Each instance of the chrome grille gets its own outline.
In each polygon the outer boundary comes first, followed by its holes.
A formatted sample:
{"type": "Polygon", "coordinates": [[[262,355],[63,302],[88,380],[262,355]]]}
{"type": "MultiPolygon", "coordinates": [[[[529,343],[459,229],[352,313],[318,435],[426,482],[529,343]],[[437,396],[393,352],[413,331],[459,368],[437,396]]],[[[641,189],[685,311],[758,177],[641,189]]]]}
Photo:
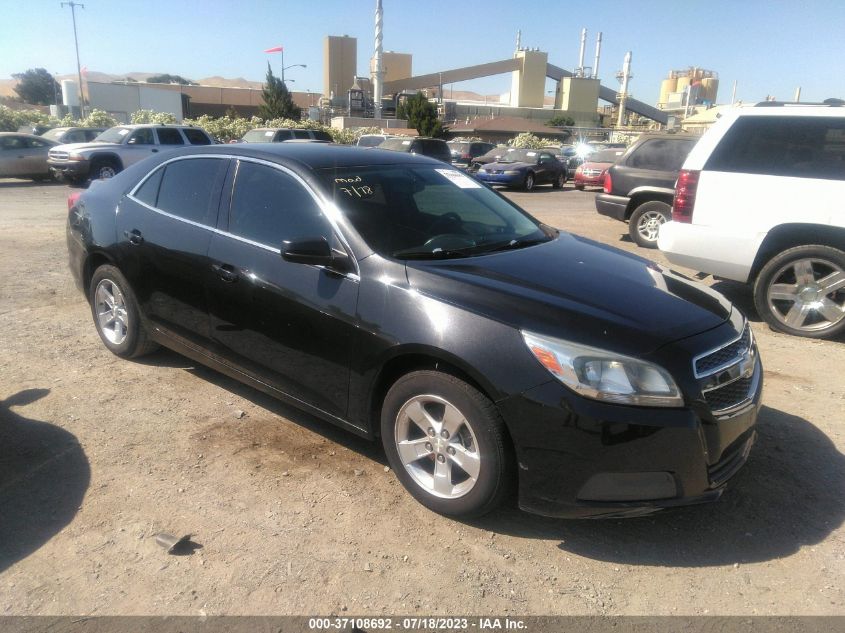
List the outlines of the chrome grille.
{"type": "Polygon", "coordinates": [[[751,336],[750,327],[746,325],[740,338],[725,346],[695,359],[695,375],[699,377],[713,373],[724,367],[732,364],[741,358],[749,350],[751,343],[751,336]]]}
{"type": "Polygon", "coordinates": [[[725,385],[708,391],[704,395],[706,401],[712,410],[718,411],[730,408],[742,402],[748,398],[752,382],[752,377],[741,378],[725,385]]]}
{"type": "Polygon", "coordinates": [[[49,158],[59,160],[67,160],[69,156],[69,153],[65,151],[49,150],[48,154],[49,158]]]}

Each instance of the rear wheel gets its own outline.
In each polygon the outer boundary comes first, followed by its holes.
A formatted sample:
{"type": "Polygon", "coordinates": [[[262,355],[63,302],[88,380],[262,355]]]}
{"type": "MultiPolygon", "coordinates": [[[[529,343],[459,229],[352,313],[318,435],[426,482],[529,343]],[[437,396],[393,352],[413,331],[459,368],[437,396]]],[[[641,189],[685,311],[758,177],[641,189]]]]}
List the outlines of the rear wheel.
{"type": "Polygon", "coordinates": [[[638,206],[631,215],[629,222],[629,235],[639,246],[649,248],[656,248],[660,226],[671,219],[671,206],[661,201],[649,201],[638,206]]]}
{"type": "Polygon", "coordinates": [[[535,184],[535,177],[533,173],[528,173],[524,179],[523,188],[526,191],[533,191],[535,184]]]}
{"type": "Polygon", "coordinates": [[[111,265],[101,265],[94,273],[89,288],[89,299],[91,306],[93,319],[99,335],[106,347],[116,355],[126,358],[141,356],[155,350],[158,346],[149,337],[141,321],[136,298],[128,282],[119,270],[111,265]]]}
{"type": "Polygon", "coordinates": [[[421,503],[435,512],[454,517],[471,517],[485,514],[499,505],[507,494],[513,479],[511,450],[504,424],[494,404],[471,385],[451,375],[435,371],[416,371],[402,377],[389,389],[382,407],[381,428],[382,439],[389,462],[403,486],[421,503]]]}
{"type": "Polygon", "coordinates": [[[754,284],[754,302],[759,314],[773,329],[794,335],[813,338],[823,338],[835,336],[845,330],[845,252],[828,246],[818,245],[806,245],[789,249],[775,256],[763,267],[754,284]]]}

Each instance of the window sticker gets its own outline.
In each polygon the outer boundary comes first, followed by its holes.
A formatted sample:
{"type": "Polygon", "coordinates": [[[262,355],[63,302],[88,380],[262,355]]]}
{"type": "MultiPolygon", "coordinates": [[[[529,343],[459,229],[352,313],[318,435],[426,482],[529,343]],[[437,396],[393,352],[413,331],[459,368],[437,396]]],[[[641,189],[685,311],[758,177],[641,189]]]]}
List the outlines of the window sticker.
{"type": "Polygon", "coordinates": [[[529,157],[533,157],[537,155],[537,153],[535,152],[526,152],[526,156],[529,157]]]}
{"type": "Polygon", "coordinates": [[[124,136],[130,132],[130,130],[126,129],[122,129],[117,133],[121,136],[124,136]]]}
{"type": "Polygon", "coordinates": [[[462,173],[455,170],[445,169],[436,169],[435,171],[460,188],[467,189],[481,188],[481,184],[462,173]]]}
{"type": "Polygon", "coordinates": [[[264,134],[265,137],[269,137],[273,136],[274,132],[275,131],[270,130],[268,132],[267,130],[264,134]]]}
{"type": "Polygon", "coordinates": [[[410,140],[404,140],[403,142],[402,140],[402,145],[405,146],[412,144],[410,140]]]}
{"type": "Polygon", "coordinates": [[[350,197],[362,199],[371,197],[376,194],[372,187],[364,182],[360,175],[335,178],[334,180],[338,190],[343,192],[350,197]]]}

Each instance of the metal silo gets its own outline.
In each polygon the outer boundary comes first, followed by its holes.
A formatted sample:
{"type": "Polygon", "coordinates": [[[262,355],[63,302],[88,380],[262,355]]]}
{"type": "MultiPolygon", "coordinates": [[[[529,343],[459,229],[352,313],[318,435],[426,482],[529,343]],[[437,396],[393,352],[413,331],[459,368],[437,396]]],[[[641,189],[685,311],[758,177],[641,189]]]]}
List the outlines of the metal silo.
{"type": "Polygon", "coordinates": [[[662,81],[660,90],[660,94],[658,104],[663,106],[667,105],[669,94],[676,91],[677,78],[670,72],[670,77],[662,81]]]}
{"type": "Polygon", "coordinates": [[[702,85],[700,95],[700,99],[709,103],[712,104],[716,103],[717,99],[718,87],[719,82],[717,78],[713,77],[705,77],[702,81],[702,85]]]}

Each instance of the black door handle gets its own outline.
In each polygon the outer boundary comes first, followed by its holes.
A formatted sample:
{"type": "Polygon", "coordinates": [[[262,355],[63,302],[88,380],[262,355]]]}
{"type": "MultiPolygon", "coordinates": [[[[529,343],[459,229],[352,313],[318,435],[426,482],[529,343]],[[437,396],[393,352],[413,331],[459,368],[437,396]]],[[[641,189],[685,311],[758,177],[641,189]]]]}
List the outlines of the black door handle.
{"type": "Polygon", "coordinates": [[[227,283],[232,283],[238,280],[239,276],[232,266],[227,264],[212,264],[212,269],[221,280],[227,283]]]}
{"type": "Polygon", "coordinates": [[[140,245],[144,240],[141,232],[136,229],[131,230],[133,231],[124,231],[124,235],[128,240],[130,244],[135,245],[140,245]]]}

